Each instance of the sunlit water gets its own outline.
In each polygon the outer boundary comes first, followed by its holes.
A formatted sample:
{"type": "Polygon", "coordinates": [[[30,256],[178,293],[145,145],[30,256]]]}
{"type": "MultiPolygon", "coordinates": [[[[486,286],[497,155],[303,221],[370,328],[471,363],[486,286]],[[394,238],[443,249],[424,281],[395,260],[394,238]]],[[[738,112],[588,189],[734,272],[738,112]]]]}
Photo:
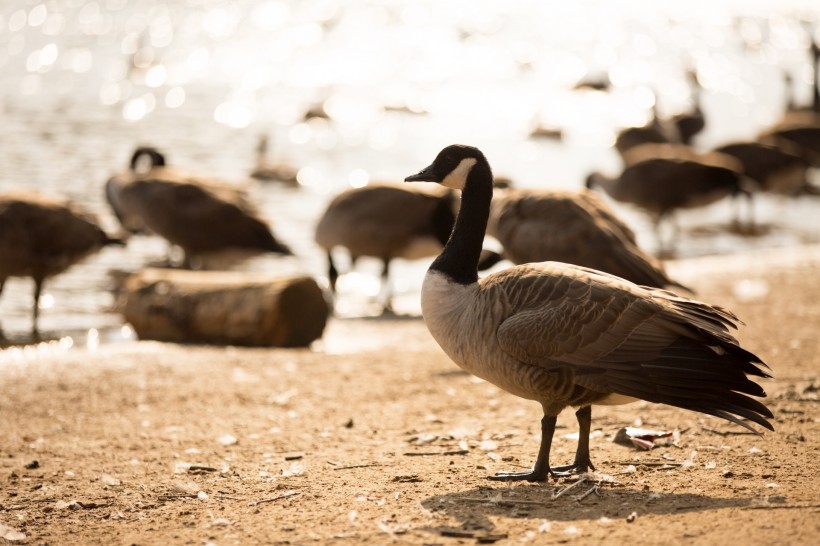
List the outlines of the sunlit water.
{"type": "MultiPolygon", "coordinates": [[[[362,180],[398,180],[426,165],[443,145],[458,141],[482,147],[497,174],[509,175],[520,186],[578,188],[591,169],[616,173],[620,162],[609,147],[618,127],[645,123],[654,91],[663,115],[686,109],[690,93],[682,74],[693,63],[703,80],[708,127],[696,140],[702,149],[748,137],[777,119],[785,104],[783,70],[797,81],[796,100],[805,103],[810,97],[807,31],[820,16],[816,1],[564,2],[417,1],[293,0],[139,0],[5,0],[0,17],[0,189],[35,188],[65,194],[97,214],[107,231],[118,227],[103,198],[102,186],[111,173],[123,168],[137,143],[159,146],[174,166],[246,184],[276,233],[297,252],[298,258],[259,257],[235,267],[286,273],[303,272],[323,278],[326,262],[313,241],[313,227],[326,202],[338,191],[362,180]],[[299,166],[301,187],[293,189],[250,181],[247,176],[255,161],[255,146],[261,133],[272,137],[271,159],[299,166]],[[614,87],[609,93],[569,91],[576,82],[608,71],[614,87]],[[563,142],[527,138],[536,123],[562,128],[563,142]],[[304,112],[320,103],[330,117],[304,120],[304,112]]],[[[130,272],[167,257],[166,243],[156,238],[133,238],[126,248],[109,248],[47,283],[40,326],[45,333],[81,332],[79,344],[124,338],[122,317],[114,311],[112,272],[130,272]]],[[[769,228],[765,235],[746,239],[722,230],[734,213],[729,202],[682,215],[681,257],[820,242],[820,200],[764,198],[757,201],[757,219],[769,228]]],[[[25,332],[30,328],[31,280],[10,279],[0,300],[0,314],[6,334],[25,332]]],[[[378,291],[378,264],[365,264],[364,272],[341,283],[340,314],[357,314],[378,291]]],[[[426,263],[396,264],[394,282],[400,309],[418,312],[417,293],[426,263]]],[[[650,251],[655,244],[648,221],[639,212],[615,204],[650,251]]]]}

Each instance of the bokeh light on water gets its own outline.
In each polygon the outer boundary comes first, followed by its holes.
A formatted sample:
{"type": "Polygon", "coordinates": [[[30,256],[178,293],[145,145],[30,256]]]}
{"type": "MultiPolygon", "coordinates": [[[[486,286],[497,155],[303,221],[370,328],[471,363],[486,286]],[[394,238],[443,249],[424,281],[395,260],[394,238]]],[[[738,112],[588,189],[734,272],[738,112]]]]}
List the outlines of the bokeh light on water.
{"type": "MultiPolygon", "coordinates": [[[[619,127],[646,123],[655,104],[662,116],[688,109],[691,97],[684,73],[694,67],[703,85],[707,127],[696,143],[705,149],[738,138],[749,138],[779,117],[786,103],[783,72],[792,75],[799,104],[810,101],[809,33],[818,33],[819,8],[815,0],[696,0],[685,2],[624,0],[560,2],[431,1],[291,0],[5,0],[0,17],[0,189],[27,187],[62,193],[92,209],[110,232],[118,227],[103,200],[102,186],[111,172],[123,168],[136,144],[152,144],[166,151],[172,165],[248,185],[278,235],[298,251],[299,259],[258,258],[241,267],[323,275],[324,260],[312,240],[313,225],[328,199],[340,189],[381,180],[396,180],[426,164],[443,145],[460,141],[482,147],[497,171],[524,186],[577,187],[594,168],[616,172],[620,162],[609,148],[619,127]],[[271,138],[270,160],[291,163],[299,169],[297,190],[248,183],[247,174],[254,164],[256,142],[263,133],[271,138]],[[530,139],[527,134],[537,125],[561,129],[563,142],[530,139]],[[571,90],[579,81],[609,80],[610,92],[571,90]]],[[[45,285],[52,305],[43,315],[43,330],[98,328],[100,332],[121,326],[109,287],[109,269],[132,271],[167,254],[163,241],[136,237],[126,249],[110,249],[45,285]]],[[[758,217],[789,224],[753,241],[716,233],[686,239],[681,254],[696,255],[817,241],[817,207],[803,202],[763,199],[758,217]]],[[[0,300],[3,323],[7,331],[26,331],[29,323],[30,281],[12,279],[0,300]]],[[[424,264],[396,269],[398,286],[410,294],[419,287],[424,264]]],[[[619,206],[645,246],[654,244],[643,215],[619,206]]],[[[722,222],[730,213],[728,204],[693,213],[700,223],[722,222]]]]}

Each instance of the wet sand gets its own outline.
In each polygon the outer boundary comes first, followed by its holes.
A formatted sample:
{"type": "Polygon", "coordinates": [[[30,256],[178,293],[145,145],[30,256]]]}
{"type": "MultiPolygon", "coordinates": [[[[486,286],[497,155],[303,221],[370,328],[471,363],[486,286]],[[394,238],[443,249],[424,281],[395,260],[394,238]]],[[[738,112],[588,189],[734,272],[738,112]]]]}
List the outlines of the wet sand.
{"type": "MultiPolygon", "coordinates": [[[[815,486],[820,473],[820,424],[817,413],[820,361],[820,246],[735,256],[670,262],[670,274],[697,291],[697,298],[732,309],[746,324],[738,334],[743,344],[770,364],[777,379],[764,382],[777,431],[758,436],[716,418],[647,403],[594,409],[591,451],[598,473],[555,499],[558,488],[576,481],[510,485],[487,481],[487,474],[530,466],[537,452],[539,407],[460,372],[435,345],[419,318],[331,320],[323,340],[311,350],[276,350],[190,346],[144,342],[101,345],[93,351],[49,345],[0,351],[0,431],[0,538],[24,544],[386,544],[563,543],[812,544],[820,539],[820,505],[815,486]],[[676,444],[643,451],[611,442],[619,428],[638,423],[647,428],[680,432],[676,444]]],[[[575,448],[575,418],[569,411],[560,417],[552,459],[557,465],[570,461],[575,448]]]]}

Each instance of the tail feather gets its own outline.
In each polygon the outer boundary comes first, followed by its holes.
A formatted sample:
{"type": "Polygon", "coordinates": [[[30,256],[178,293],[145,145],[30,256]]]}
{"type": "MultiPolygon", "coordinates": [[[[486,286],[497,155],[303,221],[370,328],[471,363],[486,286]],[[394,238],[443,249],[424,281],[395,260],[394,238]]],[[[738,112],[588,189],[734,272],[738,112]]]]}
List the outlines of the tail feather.
{"type": "Polygon", "coordinates": [[[653,360],[646,362],[624,362],[608,363],[575,378],[582,384],[604,388],[613,392],[657,403],[661,403],[723,418],[750,428],[737,419],[743,417],[768,429],[774,429],[767,419],[773,418],[772,412],[761,402],[751,397],[766,397],[765,390],[748,376],[754,376],[766,378],[771,377],[762,367],[768,367],[756,355],[733,344],[726,344],[715,347],[703,345],[702,341],[680,338],[653,360]]]}

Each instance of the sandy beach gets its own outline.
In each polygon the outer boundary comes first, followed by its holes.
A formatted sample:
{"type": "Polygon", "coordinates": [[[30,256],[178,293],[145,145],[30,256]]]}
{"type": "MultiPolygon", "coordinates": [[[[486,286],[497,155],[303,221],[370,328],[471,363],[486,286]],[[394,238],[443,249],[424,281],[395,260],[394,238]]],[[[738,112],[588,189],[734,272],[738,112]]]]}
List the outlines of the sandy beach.
{"type": "MultiPolygon", "coordinates": [[[[0,351],[0,431],[0,542],[16,544],[473,544],[477,543],[812,544],[820,538],[818,392],[820,301],[820,246],[729,257],[685,260],[668,264],[671,274],[697,291],[697,298],[730,308],[746,323],[738,338],[771,366],[776,379],[764,382],[777,431],[758,436],[716,418],[643,402],[594,410],[591,454],[598,471],[579,483],[577,478],[542,484],[503,484],[485,479],[493,472],[531,466],[538,448],[540,408],[459,371],[435,345],[420,318],[331,320],[323,339],[310,350],[243,349],[139,342],[66,349],[55,345],[0,351]],[[676,433],[670,443],[645,451],[612,442],[619,428],[637,426],[676,433]]],[[[575,449],[575,418],[569,411],[561,415],[552,457],[556,464],[568,463],[575,449]]]]}

